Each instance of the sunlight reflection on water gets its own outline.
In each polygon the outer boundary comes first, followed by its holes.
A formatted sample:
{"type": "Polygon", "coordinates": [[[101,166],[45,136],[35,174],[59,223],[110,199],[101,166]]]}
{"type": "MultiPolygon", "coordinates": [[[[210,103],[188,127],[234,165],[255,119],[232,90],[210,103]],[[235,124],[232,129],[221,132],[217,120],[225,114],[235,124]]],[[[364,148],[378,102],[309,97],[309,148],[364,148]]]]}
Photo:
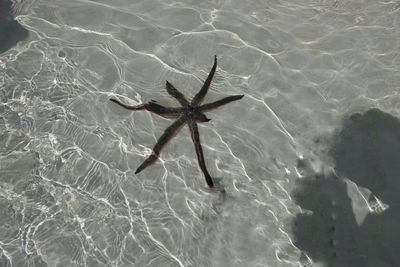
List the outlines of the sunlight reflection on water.
{"type": "MultiPolygon", "coordinates": [[[[399,71],[397,26],[398,6],[389,1],[267,1],[261,2],[227,1],[223,4],[210,1],[121,1],[109,3],[99,1],[29,2],[29,8],[16,4],[15,21],[30,33],[0,52],[0,161],[0,266],[167,266],[297,266],[310,264],[312,255],[315,261],[331,266],[338,266],[330,255],[322,256],[301,241],[292,225],[307,208],[292,198],[292,190],[299,186],[299,180],[314,177],[332,178],[334,166],[328,152],[344,115],[377,107],[397,117],[399,71]],[[197,161],[189,131],[185,128],[164,148],[158,161],[138,175],[133,173],[171,121],[143,111],[133,113],[112,105],[108,98],[115,97],[133,105],[155,100],[168,106],[179,105],[166,94],[165,81],[169,80],[189,99],[196,94],[208,74],[214,55],[218,56],[218,67],[205,102],[211,102],[229,95],[244,94],[244,99],[206,114],[212,120],[199,126],[207,167],[225,190],[224,194],[207,189],[197,161]]],[[[338,191],[336,203],[348,203],[348,191],[341,191],[343,184],[332,182],[338,191]]],[[[317,221],[316,227],[322,227],[326,221],[317,221]]],[[[380,258],[373,263],[385,264],[380,258]]]]}

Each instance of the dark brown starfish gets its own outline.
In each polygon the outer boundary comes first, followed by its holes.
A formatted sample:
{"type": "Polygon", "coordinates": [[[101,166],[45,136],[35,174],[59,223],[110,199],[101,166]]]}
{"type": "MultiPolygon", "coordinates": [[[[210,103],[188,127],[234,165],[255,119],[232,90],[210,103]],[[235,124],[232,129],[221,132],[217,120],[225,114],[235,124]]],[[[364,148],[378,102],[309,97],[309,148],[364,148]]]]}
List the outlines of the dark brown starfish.
{"type": "Polygon", "coordinates": [[[204,84],[200,90],[195,96],[191,102],[186,99],[183,94],[176,89],[172,84],[167,81],[166,86],[167,92],[177,100],[183,107],[165,107],[158,104],[153,100],[149,103],[136,106],[128,106],[114,99],[109,99],[113,102],[129,110],[147,110],[161,116],[168,118],[178,118],[175,122],[167,128],[158,140],[151,155],[138,167],[135,173],[136,174],[140,172],[155,161],[159,156],[160,152],[163,147],[186,122],[188,124],[191,134],[192,139],[194,143],[197,156],[200,167],[204,174],[207,183],[210,188],[214,186],[213,180],[207,170],[204,159],[203,152],[200,140],[197,122],[207,122],[211,120],[205,116],[204,111],[208,111],[233,101],[241,99],[244,95],[233,95],[211,103],[200,105],[203,99],[207,93],[209,88],[217,66],[217,58],[215,55],[214,60],[214,64],[204,84]]]}

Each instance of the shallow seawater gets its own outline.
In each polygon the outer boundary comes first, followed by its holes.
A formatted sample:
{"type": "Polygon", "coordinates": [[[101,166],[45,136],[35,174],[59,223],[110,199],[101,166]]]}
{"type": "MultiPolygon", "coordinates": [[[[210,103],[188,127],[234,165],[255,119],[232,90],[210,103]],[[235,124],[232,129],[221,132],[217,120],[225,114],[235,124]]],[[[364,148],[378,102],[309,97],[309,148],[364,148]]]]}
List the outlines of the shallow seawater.
{"type": "Polygon", "coordinates": [[[400,57],[399,49],[400,3],[387,0],[237,1],[48,1],[1,2],[5,8],[0,19],[12,25],[1,33],[14,42],[1,40],[0,73],[0,266],[271,266],[275,267],[298,266],[398,266],[400,209],[398,204],[400,133],[399,111],[400,57]],[[207,113],[211,121],[198,124],[207,168],[224,192],[208,189],[198,163],[188,127],[183,127],[161,152],[160,159],[139,174],[134,171],[150,153],[158,138],[173,121],[144,111],[130,112],[109,101],[111,97],[135,106],[153,100],[167,106],[180,106],[165,90],[165,80],[169,81],[189,99],[197,93],[212,67],[214,55],[218,56],[218,67],[204,104],[231,95],[245,94],[244,98],[207,113]]]}

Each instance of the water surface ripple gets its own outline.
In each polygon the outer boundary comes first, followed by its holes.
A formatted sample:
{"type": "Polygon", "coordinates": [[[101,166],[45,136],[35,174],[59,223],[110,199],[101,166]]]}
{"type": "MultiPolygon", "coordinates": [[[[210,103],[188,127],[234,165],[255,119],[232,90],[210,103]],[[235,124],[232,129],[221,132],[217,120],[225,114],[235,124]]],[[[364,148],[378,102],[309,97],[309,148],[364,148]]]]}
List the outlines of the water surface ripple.
{"type": "MultiPolygon", "coordinates": [[[[400,78],[399,58],[399,4],[394,1],[343,1],[337,0],[283,1],[193,1],[187,0],[173,1],[90,1],[84,0],[56,1],[14,2],[15,22],[29,34],[0,55],[0,266],[263,266],[286,267],[328,263],[323,257],[312,258],[313,252],[297,241],[291,226],[297,215],[307,211],[290,196],[299,179],[334,172],[327,152],[334,132],[338,130],[344,115],[376,107],[398,117],[398,86],[400,78]],[[164,87],[167,79],[190,99],[199,90],[211,67],[214,55],[218,55],[219,65],[205,102],[209,102],[234,94],[246,94],[242,100],[207,114],[212,120],[199,126],[208,170],[225,187],[226,195],[208,190],[200,171],[188,129],[184,129],[164,148],[158,161],[137,176],[133,173],[171,121],[145,112],[129,112],[111,103],[108,98],[116,97],[130,104],[140,104],[153,99],[164,105],[179,106],[168,95],[164,87]]],[[[333,260],[326,266],[336,266],[333,260]]]]}

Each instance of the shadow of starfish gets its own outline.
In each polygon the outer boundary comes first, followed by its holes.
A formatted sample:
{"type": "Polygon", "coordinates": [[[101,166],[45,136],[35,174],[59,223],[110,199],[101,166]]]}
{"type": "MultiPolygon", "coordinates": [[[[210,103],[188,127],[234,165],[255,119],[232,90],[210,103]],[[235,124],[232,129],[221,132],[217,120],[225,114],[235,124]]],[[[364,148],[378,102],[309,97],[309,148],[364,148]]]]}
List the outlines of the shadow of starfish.
{"type": "Polygon", "coordinates": [[[109,99],[113,102],[129,110],[146,110],[167,118],[178,118],[175,122],[167,128],[158,140],[153,149],[152,153],[137,169],[135,173],[136,174],[140,172],[155,161],[158,157],[163,147],[186,122],[189,127],[192,139],[194,143],[197,156],[200,167],[205,177],[207,183],[210,188],[214,186],[213,180],[207,170],[204,158],[198,129],[197,122],[207,122],[211,120],[202,112],[214,109],[233,101],[241,99],[244,95],[233,95],[208,104],[200,105],[203,99],[207,93],[209,88],[217,66],[217,58],[215,55],[214,60],[214,64],[207,78],[199,92],[195,96],[191,102],[186,99],[183,94],[176,89],[172,84],[167,81],[166,84],[166,91],[172,96],[183,106],[181,107],[165,107],[158,104],[153,100],[148,103],[136,106],[128,106],[114,99],[109,99]]]}

